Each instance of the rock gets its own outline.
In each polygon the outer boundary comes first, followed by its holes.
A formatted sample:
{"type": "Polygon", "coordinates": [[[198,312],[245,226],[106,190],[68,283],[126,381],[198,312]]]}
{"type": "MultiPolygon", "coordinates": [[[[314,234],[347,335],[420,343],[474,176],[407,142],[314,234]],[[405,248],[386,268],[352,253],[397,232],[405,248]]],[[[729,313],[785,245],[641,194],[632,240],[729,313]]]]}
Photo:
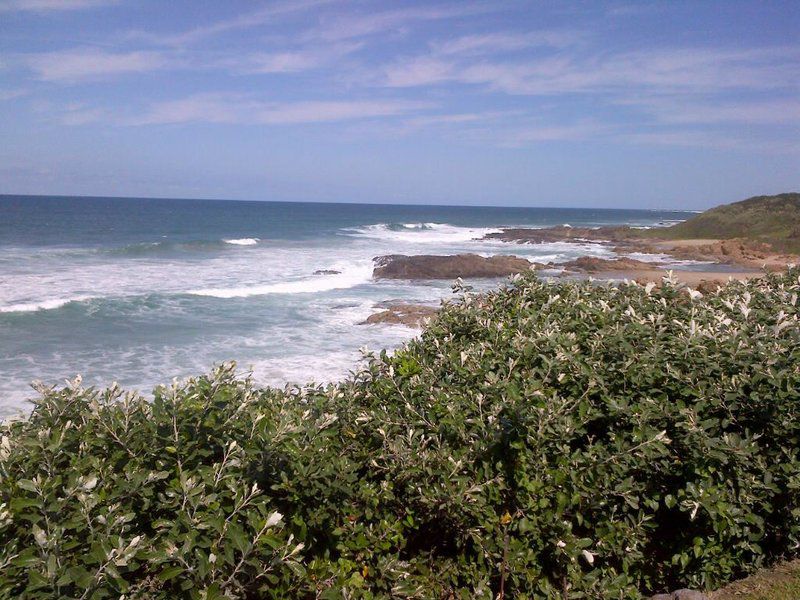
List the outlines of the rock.
{"type": "Polygon", "coordinates": [[[322,269],[323,270],[318,270],[314,271],[313,275],[332,275],[341,274],[341,271],[336,270],[322,269]]]}
{"type": "Polygon", "coordinates": [[[673,600],[709,600],[708,596],[704,593],[698,591],[687,589],[683,589],[675,591],[672,595],[673,600]]]}
{"type": "Polygon", "coordinates": [[[536,265],[523,258],[514,256],[498,255],[487,258],[474,254],[449,255],[448,256],[422,255],[411,256],[399,255],[382,256],[375,259],[377,265],[373,272],[373,277],[395,279],[443,279],[470,278],[499,278],[530,270],[536,265]]]}
{"type": "Polygon", "coordinates": [[[483,239],[491,239],[512,242],[533,244],[566,241],[582,242],[589,240],[603,243],[626,240],[631,236],[633,230],[625,226],[592,228],[563,225],[555,227],[535,229],[523,228],[508,228],[501,231],[487,234],[483,239]]]}
{"type": "Polygon", "coordinates": [[[670,593],[665,593],[657,594],[651,597],[650,600],[709,600],[709,597],[705,593],[688,589],[681,589],[670,593]]]}
{"type": "Polygon", "coordinates": [[[660,263],[641,261],[629,258],[623,257],[612,259],[606,259],[588,256],[582,256],[572,261],[562,264],[563,267],[570,270],[575,270],[587,273],[591,273],[630,270],[651,270],[659,267],[660,263]]]}
{"type": "Polygon", "coordinates": [[[360,324],[400,324],[412,327],[419,327],[428,319],[434,316],[438,309],[433,306],[401,303],[391,304],[380,303],[387,308],[370,316],[360,324]]]}

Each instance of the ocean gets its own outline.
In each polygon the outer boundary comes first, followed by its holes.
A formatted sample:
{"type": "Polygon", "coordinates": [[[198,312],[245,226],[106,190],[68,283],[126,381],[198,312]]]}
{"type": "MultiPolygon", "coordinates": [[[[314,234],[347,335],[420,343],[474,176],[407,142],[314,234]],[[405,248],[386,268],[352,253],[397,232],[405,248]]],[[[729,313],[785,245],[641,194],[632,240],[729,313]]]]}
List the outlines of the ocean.
{"type": "MultiPolygon", "coordinates": [[[[688,218],[692,213],[674,211],[335,204],[156,199],[6,196],[0,196],[0,417],[29,410],[33,379],[54,386],[81,373],[85,385],[106,386],[116,381],[124,388],[148,394],[155,385],[207,372],[215,363],[234,360],[259,383],[283,387],[287,383],[325,382],[339,379],[358,366],[363,346],[372,350],[397,347],[418,332],[400,325],[361,325],[380,303],[391,300],[433,303],[452,295],[452,281],[415,282],[372,280],[373,257],[389,254],[514,254],[542,262],[563,262],[584,254],[609,256],[609,249],[596,244],[564,244],[521,245],[477,239],[504,226],[542,227],[555,225],[594,226],[617,224],[660,226],[688,218]]],[[[498,281],[481,281],[477,286],[497,286],[498,281]]]]}

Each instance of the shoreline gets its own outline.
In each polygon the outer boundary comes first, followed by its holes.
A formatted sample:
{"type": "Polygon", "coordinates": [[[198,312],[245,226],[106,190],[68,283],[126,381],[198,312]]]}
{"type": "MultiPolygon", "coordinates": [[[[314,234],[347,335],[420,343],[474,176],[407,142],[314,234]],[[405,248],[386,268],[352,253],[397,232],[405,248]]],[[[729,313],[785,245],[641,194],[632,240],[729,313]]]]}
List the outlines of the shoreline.
{"type": "MultiPolygon", "coordinates": [[[[740,238],[724,239],[704,238],[671,240],[664,237],[641,237],[640,231],[629,227],[576,228],[562,226],[542,229],[509,228],[484,236],[481,240],[496,240],[520,244],[535,244],[561,242],[580,244],[589,242],[611,247],[616,256],[612,259],[597,259],[598,263],[608,263],[608,268],[579,269],[575,275],[587,274],[597,279],[628,279],[658,282],[671,271],[674,279],[689,285],[747,279],[760,276],[766,271],[783,270],[793,264],[800,263],[800,256],[774,251],[768,244],[740,238]],[[655,262],[650,266],[631,258],[631,255],[667,256],[675,260],[709,264],[707,268],[695,269],[655,262]],[[610,263],[625,262],[638,264],[618,267],[610,263]]],[[[554,263],[546,266],[558,268],[558,264],[554,263]]]]}

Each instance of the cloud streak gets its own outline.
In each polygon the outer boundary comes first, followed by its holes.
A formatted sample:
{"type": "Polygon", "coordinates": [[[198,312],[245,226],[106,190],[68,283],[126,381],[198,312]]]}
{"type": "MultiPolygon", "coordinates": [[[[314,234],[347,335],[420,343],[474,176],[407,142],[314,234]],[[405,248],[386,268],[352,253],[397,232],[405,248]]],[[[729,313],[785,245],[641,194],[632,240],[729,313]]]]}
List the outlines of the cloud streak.
{"type": "Polygon", "coordinates": [[[295,73],[322,68],[331,64],[359,50],[364,46],[360,43],[346,42],[325,46],[319,46],[269,52],[261,52],[248,55],[243,58],[236,58],[220,61],[219,66],[229,67],[236,72],[255,74],[286,73],[295,73]]]}
{"type": "Polygon", "coordinates": [[[86,9],[99,7],[116,3],[118,0],[0,0],[0,12],[22,11],[35,12],[46,12],[65,11],[86,9]]]}
{"type": "Polygon", "coordinates": [[[133,73],[142,73],[159,69],[167,66],[168,62],[162,53],[151,51],[137,51],[116,53],[94,48],[80,48],[71,50],[27,55],[22,58],[22,63],[34,71],[37,78],[43,81],[70,83],[104,78],[110,76],[133,73]]]}
{"type": "Polygon", "coordinates": [[[142,115],[120,119],[119,124],[132,125],[155,125],[197,122],[227,124],[289,125],[348,121],[404,115],[432,107],[431,103],[401,100],[321,100],[290,102],[270,102],[239,95],[220,93],[206,93],[154,104],[142,115]]]}
{"type": "Polygon", "coordinates": [[[152,37],[153,41],[166,45],[181,46],[192,44],[207,38],[232,31],[252,28],[272,23],[279,19],[326,5],[336,0],[285,0],[270,3],[270,5],[255,11],[241,14],[231,18],[222,20],[172,35],[152,37]]]}
{"type": "Polygon", "coordinates": [[[332,42],[372,36],[389,32],[402,33],[405,27],[415,23],[455,19],[490,12],[496,9],[490,3],[463,2],[438,6],[434,5],[415,6],[383,11],[365,11],[361,13],[354,13],[335,15],[322,18],[319,26],[310,29],[301,36],[304,41],[323,41],[332,42]]]}
{"type": "Polygon", "coordinates": [[[705,48],[633,52],[600,57],[560,54],[519,61],[502,61],[481,59],[477,61],[460,61],[428,55],[397,61],[385,68],[385,84],[389,87],[411,87],[454,82],[484,86],[492,90],[517,95],[543,95],[649,89],[702,93],[732,89],[779,89],[796,82],[800,69],[800,46],[749,50],[736,50],[705,48]]]}
{"type": "Polygon", "coordinates": [[[431,44],[433,54],[446,56],[459,55],[476,55],[495,54],[511,52],[538,47],[561,48],[572,46],[579,42],[584,36],[580,32],[553,30],[551,31],[512,32],[497,32],[468,35],[441,41],[436,41],[431,44]]]}

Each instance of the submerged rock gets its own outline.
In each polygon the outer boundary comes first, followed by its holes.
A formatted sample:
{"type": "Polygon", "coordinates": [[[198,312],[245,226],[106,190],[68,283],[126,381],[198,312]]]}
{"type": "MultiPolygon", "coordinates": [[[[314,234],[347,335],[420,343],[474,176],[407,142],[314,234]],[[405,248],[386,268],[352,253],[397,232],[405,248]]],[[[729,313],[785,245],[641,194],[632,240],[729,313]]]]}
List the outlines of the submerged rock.
{"type": "Polygon", "coordinates": [[[385,309],[370,316],[360,324],[400,324],[412,327],[418,327],[422,325],[424,321],[434,316],[438,309],[434,306],[402,303],[384,304],[385,309]]]}
{"type": "Polygon", "coordinates": [[[505,255],[498,255],[486,258],[475,254],[443,255],[417,255],[413,256],[397,255],[382,256],[375,259],[377,265],[373,272],[373,277],[395,279],[446,279],[467,278],[498,278],[530,270],[536,265],[523,258],[505,255]]]}
{"type": "Polygon", "coordinates": [[[317,270],[312,274],[317,275],[332,275],[341,274],[341,271],[336,270],[324,269],[320,269],[322,270],[317,270]]]}

